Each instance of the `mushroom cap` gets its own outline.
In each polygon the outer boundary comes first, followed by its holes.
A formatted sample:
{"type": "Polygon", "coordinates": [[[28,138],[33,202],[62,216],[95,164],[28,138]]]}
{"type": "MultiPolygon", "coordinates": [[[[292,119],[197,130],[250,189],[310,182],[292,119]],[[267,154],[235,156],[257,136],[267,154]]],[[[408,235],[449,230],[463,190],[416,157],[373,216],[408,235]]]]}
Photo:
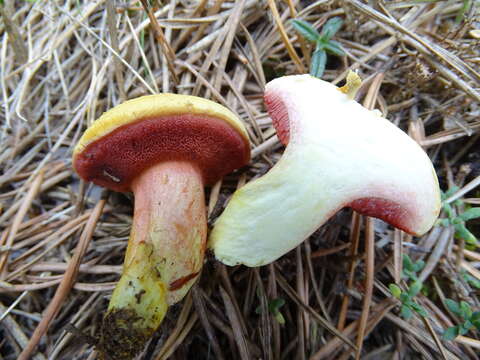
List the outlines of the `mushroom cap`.
{"type": "Polygon", "coordinates": [[[374,111],[368,110],[329,83],[308,75],[279,77],[266,85],[265,102],[280,139],[287,147],[281,158],[267,174],[250,182],[235,192],[222,215],[218,218],[210,234],[209,245],[214,251],[217,259],[228,265],[243,264],[250,266],[258,266],[270,263],[300,244],[334,214],[343,207],[350,207],[363,214],[379,218],[396,227],[415,235],[422,235],[432,227],[440,211],[440,192],[435,171],[429,158],[420,146],[404,132],[374,111]]]}
{"type": "Polygon", "coordinates": [[[85,180],[116,191],[129,191],[131,182],[137,174],[154,164],[163,161],[188,161],[197,166],[202,175],[204,184],[212,184],[226,174],[248,163],[250,156],[250,149],[247,132],[241,121],[228,109],[212,101],[193,96],[164,93],[136,98],[125,102],[107,111],[87,129],[73,151],[73,165],[79,175],[85,180]]]}

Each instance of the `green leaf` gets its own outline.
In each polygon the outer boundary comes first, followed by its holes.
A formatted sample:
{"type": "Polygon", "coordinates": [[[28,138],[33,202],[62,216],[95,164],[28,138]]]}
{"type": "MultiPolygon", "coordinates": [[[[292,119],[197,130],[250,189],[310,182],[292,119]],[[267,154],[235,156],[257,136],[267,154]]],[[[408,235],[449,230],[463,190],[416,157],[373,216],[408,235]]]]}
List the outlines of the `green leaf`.
{"type": "Polygon", "coordinates": [[[318,51],[324,51],[324,48],[326,43],[321,41],[322,40],[318,40],[316,43],[315,52],[318,51]]]}
{"type": "Polygon", "coordinates": [[[408,293],[404,292],[402,292],[400,296],[400,301],[403,303],[408,303],[406,302],[410,301],[410,297],[408,293]]]}
{"type": "Polygon", "coordinates": [[[450,327],[445,330],[443,334],[443,338],[448,341],[454,340],[458,335],[459,334],[459,330],[457,326],[453,326],[455,327],[450,327]]]}
{"type": "Polygon", "coordinates": [[[415,296],[420,292],[423,285],[421,281],[417,280],[411,284],[410,285],[408,293],[409,293],[409,296],[413,298],[415,296]]]}
{"type": "Polygon", "coordinates": [[[479,280],[476,278],[465,272],[463,272],[462,276],[467,283],[474,287],[478,289],[480,289],[480,280],[479,280]]]}
{"type": "Polygon", "coordinates": [[[451,188],[444,193],[442,191],[441,195],[441,199],[444,200],[445,200],[450,197],[454,194],[459,190],[459,187],[457,186],[452,186],[451,188]]]}
{"type": "Polygon", "coordinates": [[[446,227],[450,225],[450,220],[446,218],[442,219],[438,219],[435,224],[435,225],[439,226],[446,227]]]}
{"type": "Polygon", "coordinates": [[[471,318],[470,319],[470,320],[475,327],[479,330],[480,330],[480,311],[477,311],[473,313],[471,318]]]}
{"type": "Polygon", "coordinates": [[[408,320],[408,319],[412,317],[413,314],[411,309],[407,306],[406,305],[402,305],[401,310],[401,315],[403,318],[408,320]]]}
{"type": "Polygon", "coordinates": [[[462,220],[466,221],[478,218],[480,218],[480,207],[475,207],[477,208],[471,208],[466,211],[460,215],[459,216],[462,220]]]}
{"type": "Polygon", "coordinates": [[[453,201],[453,205],[458,207],[463,205],[463,201],[460,199],[456,199],[458,200],[453,201]]]}
{"type": "Polygon", "coordinates": [[[479,321],[480,319],[480,311],[477,311],[473,312],[471,317],[470,320],[473,321],[479,321]]]}
{"type": "Polygon", "coordinates": [[[465,222],[459,217],[456,217],[450,220],[451,224],[455,225],[456,224],[461,224],[465,222]]]}
{"type": "Polygon", "coordinates": [[[466,320],[462,325],[462,327],[468,330],[469,330],[474,326],[472,322],[470,320],[466,320]]]}
{"type": "Polygon", "coordinates": [[[346,54],[345,53],[342,47],[338,42],[332,40],[324,44],[324,49],[328,52],[334,55],[339,56],[343,56],[346,54]]]}
{"type": "Polygon", "coordinates": [[[402,292],[400,288],[395,284],[390,284],[389,287],[389,289],[391,293],[395,298],[400,299],[401,294],[402,292]]]}
{"type": "Polygon", "coordinates": [[[470,4],[471,0],[463,0],[463,5],[458,12],[455,18],[455,24],[458,25],[461,23],[464,18],[467,11],[470,6],[470,4]]]}
{"type": "Polygon", "coordinates": [[[430,297],[431,291],[431,290],[428,285],[423,284],[425,285],[422,287],[421,292],[424,296],[429,297],[430,297]]]}
{"type": "Polygon", "coordinates": [[[409,271],[414,271],[414,265],[411,259],[408,254],[403,254],[403,265],[404,269],[408,270],[409,271]]]}
{"type": "Polygon", "coordinates": [[[455,217],[453,209],[451,205],[447,203],[444,203],[443,206],[443,208],[449,219],[453,219],[455,217]]]}
{"type": "Polygon", "coordinates": [[[268,307],[270,312],[274,314],[274,315],[279,312],[279,309],[285,304],[285,300],[282,298],[277,298],[270,301],[268,307]]]}
{"type": "Polygon", "coordinates": [[[409,279],[415,281],[418,279],[418,278],[415,272],[406,270],[402,272],[404,273],[404,275],[409,279]]]}
{"type": "Polygon", "coordinates": [[[445,300],[445,304],[448,309],[453,313],[458,316],[461,316],[461,310],[459,305],[458,304],[458,303],[451,299],[446,298],[445,300]]]}
{"type": "Polygon", "coordinates": [[[322,28],[321,37],[326,40],[330,40],[341,27],[343,23],[342,19],[338,17],[334,17],[334,18],[329,19],[322,28]]]}
{"type": "Polygon", "coordinates": [[[285,320],[283,316],[279,311],[278,313],[274,315],[275,318],[278,323],[282,325],[285,324],[285,320]]]}
{"type": "Polygon", "coordinates": [[[418,304],[413,302],[411,305],[411,306],[413,309],[415,311],[420,315],[423,317],[428,317],[428,314],[424,307],[418,304]]]}
{"type": "Polygon", "coordinates": [[[462,239],[468,244],[472,245],[476,245],[477,244],[477,240],[475,236],[467,229],[464,223],[459,223],[461,224],[455,224],[455,228],[456,232],[455,233],[455,237],[458,238],[462,239]]]}
{"type": "Polygon", "coordinates": [[[465,326],[465,324],[461,324],[463,325],[459,325],[458,328],[459,329],[458,332],[459,335],[464,335],[469,332],[469,327],[465,326]]]}
{"type": "Polygon", "coordinates": [[[467,302],[463,301],[460,302],[461,315],[465,320],[470,319],[472,315],[472,310],[470,306],[467,302]]]}
{"type": "Polygon", "coordinates": [[[418,272],[422,270],[424,268],[425,264],[426,263],[422,260],[418,260],[413,266],[413,270],[414,272],[418,272]]]}
{"type": "Polygon", "coordinates": [[[321,78],[324,72],[327,58],[325,51],[321,50],[318,50],[313,53],[311,61],[310,70],[310,74],[315,77],[320,78],[321,78]]]}
{"type": "Polygon", "coordinates": [[[292,21],[293,26],[297,32],[301,35],[307,40],[312,42],[316,42],[320,39],[320,35],[316,29],[309,23],[305,21],[296,19],[292,21]]]}
{"type": "Polygon", "coordinates": [[[466,250],[472,251],[476,251],[477,247],[477,244],[466,244],[465,247],[466,250]]]}
{"type": "Polygon", "coordinates": [[[404,268],[403,267],[402,273],[402,277],[408,279],[412,279],[412,277],[413,273],[410,271],[404,268]]]}
{"type": "Polygon", "coordinates": [[[279,309],[285,304],[285,300],[282,298],[275,298],[277,299],[273,299],[268,303],[268,307],[269,311],[280,324],[284,324],[285,320],[283,316],[280,312],[279,309]]]}

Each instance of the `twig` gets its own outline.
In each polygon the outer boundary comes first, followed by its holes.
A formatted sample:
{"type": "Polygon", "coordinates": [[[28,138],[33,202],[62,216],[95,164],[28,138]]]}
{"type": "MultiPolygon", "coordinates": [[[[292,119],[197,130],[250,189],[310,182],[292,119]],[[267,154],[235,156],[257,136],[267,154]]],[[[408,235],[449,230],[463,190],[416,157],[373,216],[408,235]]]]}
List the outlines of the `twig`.
{"type": "Polygon", "coordinates": [[[207,311],[203,298],[200,293],[200,292],[197,288],[196,284],[192,289],[192,298],[195,305],[196,311],[202,324],[207,334],[207,336],[215,354],[216,358],[217,359],[221,360],[225,359],[223,353],[213,330],[211,326],[208,318],[207,311]]]}
{"type": "Polygon", "coordinates": [[[246,341],[244,335],[242,328],[239,321],[238,315],[234,306],[229,296],[225,290],[220,286],[219,290],[224,303],[226,309],[226,313],[230,321],[233,331],[235,335],[235,340],[237,344],[239,351],[240,358],[243,360],[249,360],[252,358],[246,341]]]}
{"type": "Polygon", "coordinates": [[[365,335],[370,308],[373,291],[374,265],[375,246],[374,235],[374,226],[372,218],[367,217],[365,225],[365,238],[366,254],[365,271],[366,275],[365,280],[365,292],[363,300],[361,316],[359,320],[356,343],[357,347],[356,356],[356,360],[359,360],[361,356],[361,352],[365,335]]]}
{"type": "MultiPolygon", "coordinates": [[[[120,53],[119,47],[117,26],[116,25],[116,14],[114,6],[114,0],[107,0],[106,6],[107,8],[107,20],[112,48],[115,52],[120,53]]],[[[125,87],[123,74],[120,61],[115,56],[113,60],[114,61],[115,73],[117,84],[120,94],[120,100],[121,102],[125,101],[127,97],[125,91],[125,87]]]]}
{"type": "Polygon", "coordinates": [[[274,0],[267,0],[271,11],[278,29],[280,33],[281,38],[291,58],[295,64],[299,73],[305,73],[306,70],[301,60],[295,50],[291,44],[282,22],[276,5],[274,0]]]}
{"type": "Polygon", "coordinates": [[[176,55],[170,45],[166,40],[162,30],[152,10],[148,4],[147,0],[140,0],[144,9],[148,16],[153,29],[158,41],[163,49],[165,56],[167,60],[168,68],[173,79],[176,85],[180,84],[179,83],[179,79],[176,73],[176,70],[174,66],[174,63],[176,59],[176,55]]]}
{"type": "Polygon", "coordinates": [[[102,199],[98,203],[92,213],[83,231],[76,248],[73,256],[58,288],[53,298],[44,313],[42,320],[38,325],[32,335],[28,344],[19,356],[18,360],[28,360],[35,349],[41,338],[47,331],[51,323],[57,314],[64,300],[68,294],[76,278],[81,261],[86,251],[91,239],[97,223],[102,213],[106,200],[102,199]]]}
{"type": "Polygon", "coordinates": [[[331,333],[341,339],[345,344],[349,345],[352,349],[356,351],[357,347],[341,332],[340,332],[334,327],[328,321],[322,317],[317,313],[309,306],[303,303],[301,300],[285,279],[279,274],[277,274],[277,281],[284,290],[299,306],[303,308],[310,313],[310,315],[331,333]]]}

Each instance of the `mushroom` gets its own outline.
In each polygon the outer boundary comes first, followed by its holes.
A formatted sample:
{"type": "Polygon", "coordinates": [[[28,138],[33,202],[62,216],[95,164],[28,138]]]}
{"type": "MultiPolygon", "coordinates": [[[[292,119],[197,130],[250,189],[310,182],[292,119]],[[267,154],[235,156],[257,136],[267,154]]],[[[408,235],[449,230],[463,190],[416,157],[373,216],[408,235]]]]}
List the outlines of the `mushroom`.
{"type": "Polygon", "coordinates": [[[88,128],[74,149],[73,164],[78,174],[85,180],[116,191],[133,191],[135,199],[133,223],[121,277],[113,293],[103,324],[100,346],[111,357],[117,359],[129,359],[143,349],[145,343],[160,324],[169,306],[181,300],[195,281],[201,269],[206,245],[207,227],[203,185],[213,184],[226,174],[248,163],[250,156],[248,136],[242,123],[232,112],[220,105],[208,100],[192,96],[169,94],[161,94],[137,98],[121,104],[106,112],[88,128]]]}
{"type": "Polygon", "coordinates": [[[243,264],[249,266],[260,266],[272,262],[298,245],[343,207],[350,207],[362,214],[379,218],[400,229],[414,235],[421,235],[431,228],[440,211],[440,193],[437,179],[432,163],[421,147],[406,134],[375,111],[368,110],[352,99],[361,82],[358,76],[352,72],[348,77],[346,86],[340,89],[331,84],[309,75],[286,76],[267,83],[264,100],[280,140],[287,147],[278,163],[266,174],[242,187],[234,193],[225,210],[215,223],[209,239],[209,245],[213,250],[217,259],[228,265],[243,264]]]}

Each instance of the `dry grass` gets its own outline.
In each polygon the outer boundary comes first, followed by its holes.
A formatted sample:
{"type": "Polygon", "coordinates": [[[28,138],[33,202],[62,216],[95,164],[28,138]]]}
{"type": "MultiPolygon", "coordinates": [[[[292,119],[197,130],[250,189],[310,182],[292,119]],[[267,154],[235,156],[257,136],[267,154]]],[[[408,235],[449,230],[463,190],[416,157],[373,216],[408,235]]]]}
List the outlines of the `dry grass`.
{"type": "MultiPolygon", "coordinates": [[[[342,59],[330,57],[324,78],[339,84],[349,69],[357,69],[365,81],[358,100],[381,111],[423,146],[434,162],[443,191],[455,185],[460,188],[447,202],[462,198],[466,203],[479,205],[480,163],[480,69],[478,4],[462,12],[463,1],[368,1],[368,5],[359,0],[281,1],[113,1],[5,1],[1,8],[0,85],[2,96],[0,146],[0,359],[54,359],[96,359],[92,344],[119,273],[131,223],[132,199],[128,194],[101,195],[100,188],[81,182],[71,168],[71,151],[82,132],[99,114],[128,98],[156,92],[174,92],[208,97],[230,108],[245,122],[252,142],[253,160],[247,168],[229,176],[206,193],[211,224],[234,189],[269,170],[283,152],[262,102],[262,87],[273,77],[308,70],[311,49],[294,31],[289,20],[295,16],[320,27],[329,17],[340,16],[346,22],[336,37],[348,54],[342,59]]],[[[421,239],[414,239],[383,224],[343,210],[296,250],[264,268],[226,267],[209,256],[199,283],[185,300],[170,310],[166,320],[143,354],[143,359],[324,359],[479,358],[479,333],[472,331],[454,342],[441,340],[441,331],[459,320],[441,304],[444,297],[465,301],[479,310],[479,291],[468,284],[460,274],[462,269],[480,280],[480,252],[467,250],[449,228],[435,227],[421,239]],[[427,263],[421,274],[429,293],[416,298],[429,312],[429,319],[403,320],[386,287],[400,278],[402,252],[427,263]],[[285,304],[280,310],[286,322],[282,326],[267,308],[273,299],[284,298],[285,304]]],[[[469,229],[480,235],[479,223],[472,222],[469,229]]]]}

